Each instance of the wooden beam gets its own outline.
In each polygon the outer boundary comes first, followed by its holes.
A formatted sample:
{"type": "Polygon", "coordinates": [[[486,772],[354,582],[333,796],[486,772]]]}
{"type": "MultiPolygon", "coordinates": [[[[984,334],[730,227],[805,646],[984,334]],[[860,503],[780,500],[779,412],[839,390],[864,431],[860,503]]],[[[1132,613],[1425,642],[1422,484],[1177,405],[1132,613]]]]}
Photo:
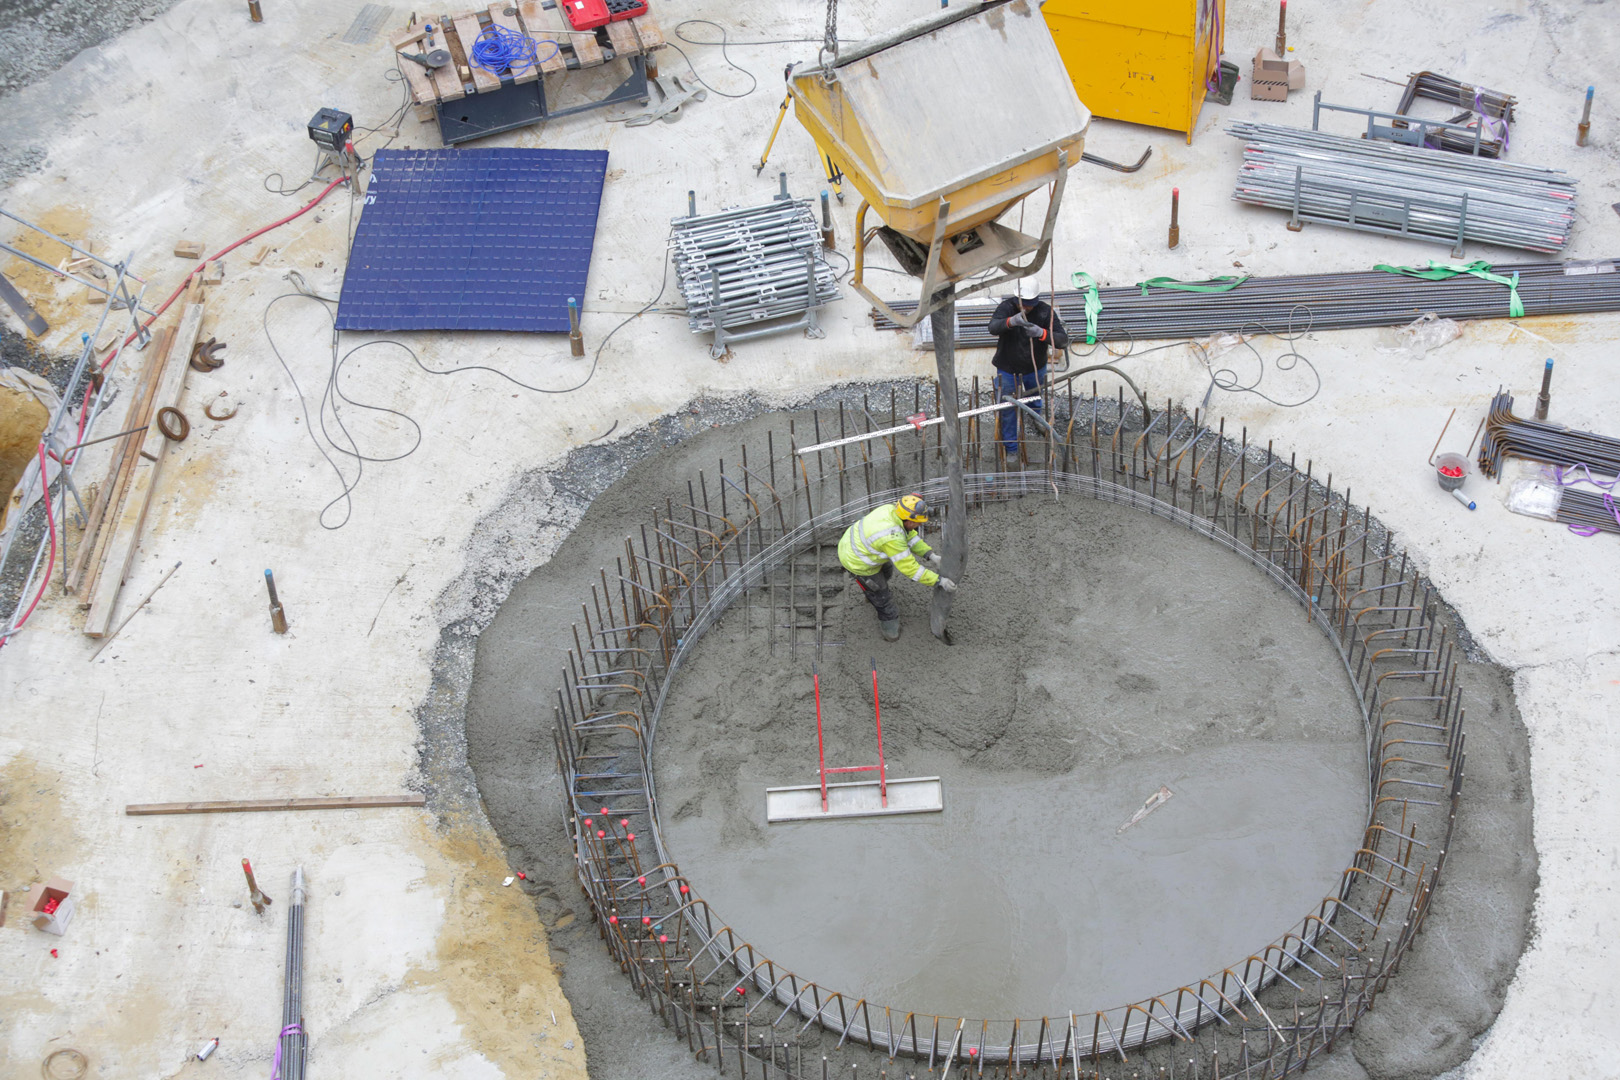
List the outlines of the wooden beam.
{"type": "MultiPolygon", "coordinates": [[[[557,4],[544,11],[542,17],[549,21],[554,30],[573,51],[581,67],[598,66],[606,62],[594,31],[574,31],[561,5],[557,4]]],[[[524,5],[519,10],[526,24],[533,25],[529,18],[529,9],[524,5]]]]}
{"type": "MultiPolygon", "coordinates": [[[[430,71],[430,77],[440,100],[447,102],[460,99],[467,95],[453,62],[430,71]]],[[[424,36],[420,50],[424,55],[436,49],[444,49],[450,52],[450,42],[442,20],[436,20],[431,24],[435,27],[433,32],[424,36]]],[[[407,65],[412,61],[401,61],[407,65]]]]}
{"type": "MultiPolygon", "coordinates": [[[[508,0],[497,0],[488,7],[488,13],[492,23],[516,34],[521,34],[525,32],[517,17],[517,8],[508,0]],[[512,15],[507,15],[506,11],[511,11],[512,15]]],[[[514,82],[521,84],[536,81],[540,76],[540,68],[537,63],[513,74],[514,82]]],[[[551,52],[550,46],[537,44],[537,56],[540,51],[551,52]]]]}
{"type": "MultiPolygon", "coordinates": [[[[136,432],[116,442],[107,477],[98,494],[82,535],[73,565],[65,580],[68,591],[77,593],[88,568],[91,572],[91,586],[112,530],[102,530],[100,526],[110,513],[116,519],[142,439],[142,433],[136,432]]],[[[151,401],[158,375],[164,364],[174,333],[174,327],[164,327],[153,337],[129,407],[121,422],[123,430],[143,427],[150,421],[151,401]]]]}
{"type": "Polygon", "coordinates": [[[459,40],[477,92],[484,93],[500,90],[501,84],[499,76],[474,62],[473,51],[476,40],[483,31],[476,12],[454,17],[451,27],[459,40]]]}
{"type": "Polygon", "coordinates": [[[283,811],[399,807],[419,807],[425,805],[425,795],[413,793],[400,795],[376,796],[317,797],[251,800],[206,801],[171,803],[127,804],[125,811],[127,816],[283,811]]]}
{"type": "Polygon", "coordinates": [[[568,43],[568,36],[556,30],[547,10],[542,8],[539,0],[519,0],[517,7],[520,24],[525,32],[535,40],[541,69],[545,74],[567,71],[567,64],[561,49],[568,43]]]}
{"type": "MultiPolygon", "coordinates": [[[[414,61],[401,58],[396,61],[409,86],[414,104],[432,105],[438,98],[434,83],[427,69],[414,61]]],[[[421,56],[421,48],[418,44],[426,35],[426,28],[414,28],[394,34],[392,41],[396,53],[409,53],[421,56]]]]}
{"type": "MultiPolygon", "coordinates": [[[[112,623],[121,586],[132,565],[168,443],[155,422],[143,431],[124,503],[110,523],[115,527],[105,553],[105,562],[90,593],[90,608],[83,631],[88,637],[103,637],[112,623]]],[[[188,304],[167,355],[151,403],[151,416],[155,420],[160,409],[179,406],[192,352],[199,336],[205,306],[195,302],[188,304]]],[[[195,278],[191,289],[201,289],[195,278]]]]}

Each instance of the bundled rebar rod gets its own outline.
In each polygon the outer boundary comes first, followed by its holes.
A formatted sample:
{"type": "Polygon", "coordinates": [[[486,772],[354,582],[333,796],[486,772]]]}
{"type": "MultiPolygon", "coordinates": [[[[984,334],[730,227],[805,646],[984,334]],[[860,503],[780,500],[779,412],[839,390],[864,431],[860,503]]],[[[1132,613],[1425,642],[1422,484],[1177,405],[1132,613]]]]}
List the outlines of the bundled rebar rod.
{"type": "Polygon", "coordinates": [[[304,1080],[307,1051],[307,1037],[302,1024],[302,962],[303,956],[305,884],[301,865],[292,873],[290,902],[288,908],[285,987],[282,1029],[279,1035],[274,1080],[304,1080]]]}
{"type": "Polygon", "coordinates": [[[1479,127],[1481,137],[1477,140],[1447,131],[1438,131],[1432,137],[1431,145],[1438,149],[1465,154],[1477,153],[1494,158],[1506,152],[1508,145],[1508,125],[1514,120],[1515,97],[1432,72],[1422,71],[1411,75],[1396,110],[1400,114],[1410,114],[1417,98],[1437,101],[1466,110],[1448,121],[1479,127]]]}
{"type": "Polygon", "coordinates": [[[1589,470],[1613,476],[1620,473],[1620,439],[1573,429],[1543,421],[1520,419],[1512,414],[1513,397],[1505,391],[1499,391],[1492,399],[1478,460],[1482,473],[1489,477],[1497,475],[1503,456],[1514,456],[1563,467],[1585,465],[1589,470]]]}
{"type": "MultiPolygon", "coordinates": [[[[1620,259],[1574,263],[1547,262],[1494,266],[1488,272],[1517,283],[1516,290],[1467,272],[1435,281],[1379,270],[1187,283],[1158,279],[1136,285],[1098,288],[1095,328],[1087,326],[1086,303],[1090,290],[1061,291],[1049,298],[1077,344],[1092,336],[1098,340],[1197,338],[1219,333],[1295,332],[1401,326],[1429,312],[1457,321],[1510,317],[1515,291],[1526,315],[1579,314],[1620,310],[1620,259]],[[1204,291],[1183,291],[1188,284],[1204,291]]],[[[987,327],[993,304],[979,307],[966,303],[959,306],[958,348],[990,347],[996,344],[987,327]]],[[[901,328],[874,309],[877,329],[901,328]]],[[[901,313],[917,307],[914,301],[892,305],[901,313]]]]}
{"type": "Polygon", "coordinates": [[[1247,141],[1233,196],[1235,201],[1292,212],[1291,227],[1303,221],[1450,243],[1458,250],[1469,240],[1550,253],[1566,246],[1574,216],[1575,179],[1561,171],[1287,127],[1240,122],[1229,123],[1227,133],[1247,141]]]}
{"type": "Polygon", "coordinates": [[[686,305],[690,328],[695,334],[714,330],[717,306],[722,310],[721,325],[730,328],[795,315],[839,298],[834,269],[822,258],[822,231],[811,200],[776,199],[765,205],[673,219],[669,241],[679,283],[686,305]]]}
{"type": "Polygon", "coordinates": [[[1593,492],[1566,488],[1561,494],[1556,515],[1556,521],[1591,535],[1593,530],[1620,534],[1620,511],[1617,511],[1613,495],[1605,492],[1593,492]]]}

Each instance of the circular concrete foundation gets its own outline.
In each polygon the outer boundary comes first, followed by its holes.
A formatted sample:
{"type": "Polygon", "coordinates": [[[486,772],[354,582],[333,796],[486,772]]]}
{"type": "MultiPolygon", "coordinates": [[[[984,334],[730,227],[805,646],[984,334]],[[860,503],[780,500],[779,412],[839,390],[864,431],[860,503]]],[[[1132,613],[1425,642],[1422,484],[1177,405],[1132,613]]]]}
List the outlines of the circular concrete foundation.
{"type": "Polygon", "coordinates": [[[677,676],[659,722],[655,772],[667,847],[697,889],[773,961],[857,997],[944,1015],[1035,1016],[1098,1010],[1196,980],[1274,936],[1332,891],[1366,821],[1367,780],[1362,719],[1339,655],[1293,599],[1246,562],[1175,525],[1122,506],[1071,497],[992,506],[972,517],[973,554],[953,611],[954,649],[927,634],[927,589],[897,581],[906,633],[891,646],[850,578],[824,573],[825,627],[819,667],[829,766],[875,762],[871,667],[876,661],[889,776],[941,776],[943,813],[767,825],[764,788],[817,780],[812,633],[792,649],[782,627],[739,605],[706,635],[677,676]],[[1162,785],[1174,794],[1134,826],[1118,831],[1162,785]]]}
{"type": "MultiPolygon", "coordinates": [[[[1030,1013],[1130,1000],[1136,976],[1154,993],[1225,963],[1245,979],[1303,943],[1278,935],[1305,910],[1327,915],[1310,852],[1336,877],[1353,847],[1365,784],[1355,710],[1333,647],[1308,624],[1298,596],[1204,539],[1132,511],[1064,494],[1062,521],[1036,492],[975,517],[975,558],[954,620],[961,645],[947,653],[925,633],[921,590],[900,583],[908,633],[895,647],[881,644],[870,612],[846,589],[828,595],[821,669],[827,680],[829,745],[835,755],[867,753],[869,658],[879,658],[888,750],[897,773],[945,776],[947,813],[931,819],[764,826],[762,788],[814,778],[810,650],[791,651],[752,588],[690,649],[647,757],[656,762],[661,827],[670,853],[726,923],[823,989],[876,995],[870,1018],[886,1036],[883,1008],[1023,1011],[1026,1026],[971,1021],[959,1050],[1038,1040],[1046,1030],[1030,1013]],[[1114,831],[1163,783],[1177,794],[1123,835],[1114,831]],[[1203,943],[1231,931],[1239,953],[1203,943]],[[1276,918],[1254,906],[1277,896],[1276,918]]],[[[478,797],[527,880],[589,1051],[593,1075],[713,1076],[713,1005],[724,999],[724,1040],[779,1034],[811,1075],[825,1053],[836,1070],[898,1068],[887,1046],[860,1047],[830,1003],[819,1027],[758,997],[734,994],[743,970],[706,954],[668,975],[701,979],[697,1031],[666,1009],[659,955],[603,944],[602,882],[583,876],[576,818],[559,806],[588,808],[555,762],[550,720],[591,587],[624,566],[626,536],[660,504],[726,496],[715,459],[752,463],[755,479],[788,480],[746,452],[842,423],[841,414],[913,387],[829,390],[817,412],[771,413],[756,402],[699,401],[612,446],[580,448],[556,468],[528,474],[475,535],[475,549],[505,552],[515,530],[567,535],[542,568],[472,569],[446,596],[474,598],[476,615],[447,627],[434,661],[435,690],[423,707],[424,774],[432,800],[478,797]]],[[[1437,1073],[1456,1064],[1495,1015],[1525,939],[1535,879],[1526,741],[1504,672],[1474,657],[1466,629],[1441,603],[1435,625],[1459,643],[1461,702],[1472,719],[1462,819],[1449,847],[1445,886],[1399,972],[1326,1062],[1382,1080],[1437,1073]]],[[[1236,1029],[1206,1022],[1194,1046],[1138,1048],[1145,1014],[1136,1012],[1129,1064],[1102,1062],[1109,1079],[1198,1057],[1201,1071],[1271,1045],[1257,1002],[1241,1002],[1250,1018],[1236,1029]]],[[[1326,930],[1317,942],[1348,970],[1356,1010],[1364,1005],[1366,957],[1346,962],[1347,941],[1326,930]]],[[[1276,1017],[1316,1000],[1279,983],[1259,995],[1276,1017]]],[[[927,1013],[916,1024],[923,1051],[944,1053],[954,1020],[929,1028],[927,1013]]],[[[1386,955],[1361,916],[1344,909],[1336,929],[1386,955]]],[[[1379,918],[1367,879],[1346,877],[1349,904],[1379,918]]],[[[1389,899],[1397,931],[1410,891],[1389,899]]],[[[1089,1022],[1076,1032],[1077,1046],[1097,1042],[1089,1022]]],[[[689,950],[712,931],[688,924],[689,950]]],[[[818,487],[818,508],[846,494],[818,487]]],[[[1370,519],[1375,557],[1386,534],[1370,519]]],[[[1337,967],[1321,993],[1339,994],[1337,967]]]]}

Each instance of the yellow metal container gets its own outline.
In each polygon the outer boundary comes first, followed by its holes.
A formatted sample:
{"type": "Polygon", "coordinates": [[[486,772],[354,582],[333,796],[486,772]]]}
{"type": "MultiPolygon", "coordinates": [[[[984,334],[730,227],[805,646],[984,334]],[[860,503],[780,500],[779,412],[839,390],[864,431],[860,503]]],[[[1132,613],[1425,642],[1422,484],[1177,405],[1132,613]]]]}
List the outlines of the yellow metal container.
{"type": "Polygon", "coordinates": [[[1047,0],[1042,11],[1078,97],[1094,115],[1184,132],[1190,144],[1207,88],[1218,67],[1225,22],[1225,0],[1047,0]]]}
{"type": "Polygon", "coordinates": [[[943,231],[952,236],[995,219],[1014,203],[1055,181],[1062,151],[1070,166],[1078,162],[1090,116],[1069,89],[1067,74],[1033,0],[1012,0],[1000,4],[964,5],[841,52],[829,73],[812,63],[796,67],[788,83],[797,118],[889,227],[927,246],[939,226],[937,208],[943,200],[949,207],[943,231]]]}
{"type": "Polygon", "coordinates": [[[851,287],[905,327],[951,300],[938,287],[966,281],[955,296],[985,290],[1038,271],[1047,256],[1068,169],[1079,161],[1091,116],[1076,96],[1036,0],[986,0],[933,14],[790,71],[789,90],[797,118],[827,157],[838,164],[864,198],[857,214],[851,287]],[[864,286],[864,255],[868,242],[878,235],[907,271],[921,279],[921,305],[902,316],[864,286]],[[1032,193],[1050,186],[1042,234],[1029,236],[995,220],[1032,193]],[[874,210],[884,225],[867,228],[867,209],[874,210]]]}

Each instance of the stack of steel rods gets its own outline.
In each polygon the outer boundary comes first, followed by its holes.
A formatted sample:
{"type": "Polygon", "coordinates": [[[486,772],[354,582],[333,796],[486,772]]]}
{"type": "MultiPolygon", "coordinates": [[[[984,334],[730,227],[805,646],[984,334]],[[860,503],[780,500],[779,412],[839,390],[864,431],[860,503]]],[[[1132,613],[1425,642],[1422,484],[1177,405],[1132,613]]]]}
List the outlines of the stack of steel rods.
{"type": "Polygon", "coordinates": [[[304,1080],[308,1038],[302,1027],[302,990],[303,924],[305,888],[302,866],[293,871],[287,925],[286,966],[283,1023],[278,1042],[277,1059],[280,1064],[280,1080],[304,1080]]]}
{"type": "MultiPolygon", "coordinates": [[[[1395,112],[1409,115],[1417,98],[1434,100],[1467,110],[1449,122],[1483,125],[1484,133],[1479,143],[1479,153],[1496,159],[1506,152],[1508,140],[1507,126],[1514,120],[1515,97],[1428,71],[1423,71],[1411,75],[1395,112]]],[[[1475,150],[1474,140],[1449,131],[1438,131],[1431,136],[1435,148],[1457,153],[1472,154],[1475,150]]]]}
{"type": "Polygon", "coordinates": [[[1243,203],[1297,212],[1300,218],[1372,231],[1400,233],[1457,243],[1470,240],[1551,253],[1565,247],[1573,220],[1575,180],[1561,171],[1286,127],[1234,121],[1227,132],[1248,142],[1232,198],[1243,203]]]}
{"type": "Polygon", "coordinates": [[[692,332],[713,331],[717,289],[727,328],[798,314],[839,298],[833,268],[822,259],[822,232],[810,200],[775,200],[765,205],[673,219],[669,241],[692,332]]]}
{"type": "MultiPolygon", "coordinates": [[[[1101,305],[1096,336],[1101,340],[1205,337],[1215,333],[1349,329],[1405,325],[1428,311],[1456,320],[1508,317],[1510,295],[1507,287],[1466,274],[1434,282],[1380,271],[1251,278],[1226,292],[1200,293],[1156,287],[1126,286],[1098,289],[1101,305]]],[[[1539,263],[1494,266],[1493,273],[1509,278],[1518,275],[1518,291],[1527,315],[1577,314],[1620,310],[1620,259],[1577,264],[1539,263]]],[[[993,347],[988,325],[991,309],[960,305],[958,347],[993,347]]],[[[1085,292],[1062,291],[1052,301],[1077,344],[1086,338],[1085,292]]],[[[900,329],[893,321],[874,311],[878,329],[900,329]]],[[[900,313],[915,309],[916,301],[893,303],[900,313]]]]}
{"type": "Polygon", "coordinates": [[[1505,391],[1499,391],[1492,399],[1478,460],[1482,472],[1488,477],[1497,475],[1503,456],[1514,456],[1565,467],[1584,464],[1591,471],[1613,476],[1620,475],[1620,440],[1541,421],[1520,419],[1512,414],[1513,397],[1505,391]]]}
{"type": "Polygon", "coordinates": [[[1556,514],[1556,521],[1583,530],[1596,530],[1613,533],[1620,533],[1620,514],[1616,511],[1613,496],[1603,493],[1566,488],[1561,491],[1559,504],[1556,514]]]}

